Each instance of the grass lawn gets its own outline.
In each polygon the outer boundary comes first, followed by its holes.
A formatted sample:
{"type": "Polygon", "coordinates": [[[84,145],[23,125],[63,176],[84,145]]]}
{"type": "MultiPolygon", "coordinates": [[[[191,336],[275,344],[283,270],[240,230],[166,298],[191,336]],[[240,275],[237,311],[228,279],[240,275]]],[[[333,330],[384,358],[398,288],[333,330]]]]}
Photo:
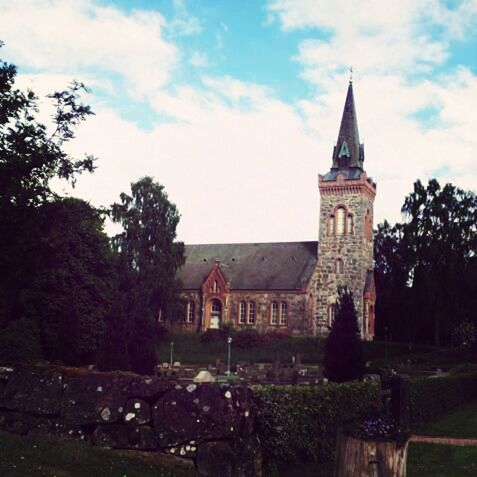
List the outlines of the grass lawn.
{"type": "Polygon", "coordinates": [[[470,438],[477,439],[477,402],[472,402],[461,407],[439,418],[416,429],[415,433],[423,435],[462,438],[470,438]]]}
{"type": "Polygon", "coordinates": [[[185,477],[186,473],[171,472],[146,459],[142,460],[124,453],[90,446],[84,443],[69,441],[61,443],[34,438],[18,436],[0,431],[0,477],[86,477],[97,476],[120,477],[185,477]]]}
{"type": "Polygon", "coordinates": [[[477,446],[467,446],[463,447],[422,443],[411,443],[409,449],[407,471],[408,477],[475,477],[477,474],[477,446]]]}

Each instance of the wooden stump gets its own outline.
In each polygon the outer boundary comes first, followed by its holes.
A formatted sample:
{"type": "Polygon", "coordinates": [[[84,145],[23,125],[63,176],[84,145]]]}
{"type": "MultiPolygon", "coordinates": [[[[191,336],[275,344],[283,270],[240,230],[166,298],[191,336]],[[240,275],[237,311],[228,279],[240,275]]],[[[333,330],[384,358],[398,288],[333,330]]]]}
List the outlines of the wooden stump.
{"type": "Polygon", "coordinates": [[[340,432],[338,434],[335,463],[335,477],[406,477],[406,467],[408,442],[403,442],[372,440],[366,440],[350,436],[340,432]]]}

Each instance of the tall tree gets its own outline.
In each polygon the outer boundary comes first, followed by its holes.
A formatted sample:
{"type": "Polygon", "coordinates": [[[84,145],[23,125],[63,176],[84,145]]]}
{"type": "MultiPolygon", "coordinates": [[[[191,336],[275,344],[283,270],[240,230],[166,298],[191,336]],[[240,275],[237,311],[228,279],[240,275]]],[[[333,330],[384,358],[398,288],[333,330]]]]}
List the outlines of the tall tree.
{"type": "Polygon", "coordinates": [[[50,95],[55,111],[50,128],[38,120],[38,99],[32,91],[22,92],[14,86],[17,71],[15,66],[0,60],[0,215],[2,219],[2,231],[0,237],[0,326],[6,326],[9,321],[21,318],[24,314],[25,295],[31,288],[38,261],[36,238],[38,234],[38,207],[54,199],[55,195],[50,188],[50,180],[58,176],[74,183],[76,175],[84,171],[93,171],[94,159],[91,155],[78,160],[63,150],[63,145],[74,137],[74,128],[89,115],[93,114],[90,108],[80,102],[79,94],[85,89],[83,84],[74,82],[64,91],[50,95]]]}
{"type": "Polygon", "coordinates": [[[43,354],[49,360],[58,360],[71,365],[79,365],[95,363],[102,343],[106,325],[106,320],[110,312],[114,297],[113,257],[108,238],[103,231],[103,219],[99,211],[80,199],[67,198],[44,204],[39,210],[40,225],[37,240],[38,263],[32,286],[25,301],[25,316],[36,321],[40,330],[43,354]]]}
{"type": "Polygon", "coordinates": [[[350,381],[358,378],[362,376],[364,368],[364,353],[359,331],[356,312],[352,294],[349,290],[339,288],[339,296],[335,318],[330,333],[326,341],[323,364],[325,369],[325,375],[332,381],[339,382],[350,381]]]}
{"type": "Polygon", "coordinates": [[[376,276],[377,296],[376,316],[378,336],[384,337],[384,327],[388,327],[390,336],[394,339],[403,341],[440,344],[450,344],[453,330],[465,321],[475,321],[475,297],[477,290],[475,280],[475,254],[477,250],[477,199],[473,192],[462,190],[448,183],[442,188],[434,178],[425,186],[418,180],[414,185],[413,192],[406,197],[403,207],[404,222],[393,227],[386,223],[379,225],[375,237],[376,276]]]}
{"type": "Polygon", "coordinates": [[[172,320],[174,306],[177,301],[178,285],[175,278],[177,269],[184,263],[184,245],[180,242],[176,242],[176,230],[179,220],[179,214],[175,205],[170,202],[163,186],[154,182],[151,177],[145,177],[131,185],[131,195],[123,193],[120,197],[121,202],[112,205],[112,219],[122,225],[124,231],[113,238],[113,244],[119,256],[124,304],[123,308],[128,324],[128,348],[132,369],[138,372],[150,372],[156,360],[154,347],[157,319],[159,309],[165,319],[172,320]]]}
{"type": "Polygon", "coordinates": [[[426,187],[418,180],[414,185],[414,191],[406,197],[402,210],[406,220],[403,226],[403,243],[409,264],[410,278],[415,295],[414,302],[416,309],[414,313],[424,315],[433,326],[434,345],[439,346],[442,340],[448,343],[453,329],[461,319],[457,310],[462,299],[458,284],[466,270],[469,259],[477,251],[477,199],[474,193],[457,188],[450,183],[441,188],[437,180],[431,179],[426,187]],[[426,307],[419,306],[426,302],[426,307]]]}

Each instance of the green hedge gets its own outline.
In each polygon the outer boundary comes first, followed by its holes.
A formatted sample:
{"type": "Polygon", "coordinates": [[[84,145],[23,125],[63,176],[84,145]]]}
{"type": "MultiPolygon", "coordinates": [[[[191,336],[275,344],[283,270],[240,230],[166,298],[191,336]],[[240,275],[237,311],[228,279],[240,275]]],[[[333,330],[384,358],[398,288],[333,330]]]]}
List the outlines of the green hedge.
{"type": "Polygon", "coordinates": [[[371,383],[353,382],[352,383],[332,384],[311,387],[291,386],[253,386],[256,398],[258,413],[257,425],[265,463],[271,465],[291,464],[308,460],[329,460],[333,458],[337,429],[344,422],[360,420],[365,417],[375,415],[380,407],[381,398],[379,386],[371,383]]]}
{"type": "Polygon", "coordinates": [[[432,377],[413,379],[410,384],[411,418],[412,425],[428,422],[440,414],[444,413],[460,405],[477,398],[477,373],[467,373],[469,374],[452,375],[437,377],[432,377]]]}

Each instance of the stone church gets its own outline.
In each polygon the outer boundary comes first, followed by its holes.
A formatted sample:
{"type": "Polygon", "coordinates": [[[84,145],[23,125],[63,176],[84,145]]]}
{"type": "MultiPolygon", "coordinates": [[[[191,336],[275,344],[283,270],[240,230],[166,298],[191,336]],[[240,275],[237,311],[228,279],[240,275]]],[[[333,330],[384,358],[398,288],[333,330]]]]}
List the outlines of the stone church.
{"type": "Polygon", "coordinates": [[[352,84],[350,80],[337,141],[333,149],[331,169],[325,174],[317,176],[320,196],[319,241],[262,243],[215,244],[185,245],[186,262],[178,273],[183,285],[181,296],[186,303],[182,325],[183,330],[198,331],[219,327],[221,323],[231,323],[236,328],[254,328],[262,332],[280,330],[299,335],[318,335],[327,333],[334,319],[338,285],[347,286],[353,293],[361,334],[364,339],[372,339],[374,335],[374,309],[376,296],[373,269],[373,205],[377,186],[364,170],[364,148],[359,139],[357,119],[352,84]]]}

